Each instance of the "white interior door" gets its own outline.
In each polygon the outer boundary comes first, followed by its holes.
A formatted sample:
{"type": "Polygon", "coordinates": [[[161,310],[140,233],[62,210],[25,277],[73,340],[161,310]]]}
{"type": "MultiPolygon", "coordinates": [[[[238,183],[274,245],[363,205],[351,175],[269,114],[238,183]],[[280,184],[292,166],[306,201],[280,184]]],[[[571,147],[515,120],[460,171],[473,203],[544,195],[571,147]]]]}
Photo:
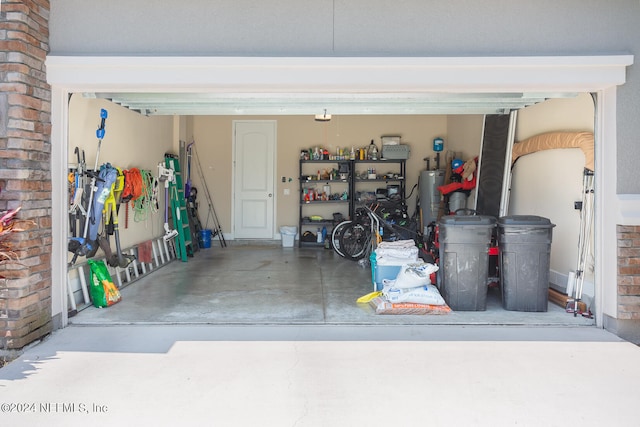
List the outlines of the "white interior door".
{"type": "Polygon", "coordinates": [[[273,238],[274,226],[274,173],[276,134],[276,121],[234,121],[234,238],[269,239],[273,238]]]}

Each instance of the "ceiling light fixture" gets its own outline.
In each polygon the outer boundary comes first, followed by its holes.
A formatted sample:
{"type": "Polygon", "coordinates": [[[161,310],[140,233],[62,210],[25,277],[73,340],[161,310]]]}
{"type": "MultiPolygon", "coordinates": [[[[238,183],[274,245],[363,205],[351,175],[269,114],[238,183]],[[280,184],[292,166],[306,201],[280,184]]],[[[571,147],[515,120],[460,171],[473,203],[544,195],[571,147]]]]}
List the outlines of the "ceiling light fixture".
{"type": "Polygon", "coordinates": [[[331,120],[331,115],[329,114],[328,116],[326,108],[325,110],[324,108],[324,114],[321,114],[315,115],[315,121],[322,122],[326,122],[331,120]]]}

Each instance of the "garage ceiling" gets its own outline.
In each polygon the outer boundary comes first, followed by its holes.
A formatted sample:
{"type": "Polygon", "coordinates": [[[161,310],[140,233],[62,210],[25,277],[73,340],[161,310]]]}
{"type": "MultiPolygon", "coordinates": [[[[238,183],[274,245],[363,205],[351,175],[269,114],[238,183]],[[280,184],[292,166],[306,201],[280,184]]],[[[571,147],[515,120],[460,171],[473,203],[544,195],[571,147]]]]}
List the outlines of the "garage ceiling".
{"type": "Polygon", "coordinates": [[[367,93],[242,93],[238,94],[222,93],[156,92],[135,93],[121,92],[83,93],[88,97],[106,99],[144,115],[315,115],[319,114],[340,115],[376,115],[465,114],[503,114],[542,102],[548,99],[574,97],[577,93],[568,92],[550,93],[380,93],[373,94],[367,93]]]}

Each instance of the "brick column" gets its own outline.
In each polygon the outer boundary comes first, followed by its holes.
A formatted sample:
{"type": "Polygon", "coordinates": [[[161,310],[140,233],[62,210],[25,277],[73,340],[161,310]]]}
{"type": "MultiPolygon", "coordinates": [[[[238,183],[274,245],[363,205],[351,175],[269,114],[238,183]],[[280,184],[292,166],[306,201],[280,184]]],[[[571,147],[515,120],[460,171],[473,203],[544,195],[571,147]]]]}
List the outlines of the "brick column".
{"type": "Polygon", "coordinates": [[[49,333],[52,329],[51,308],[51,273],[50,256],[52,245],[51,236],[50,107],[51,91],[46,83],[44,63],[49,47],[48,21],[50,6],[49,0],[2,0],[0,6],[0,211],[22,206],[19,218],[33,220],[36,224],[27,231],[12,233],[9,240],[21,260],[20,264],[3,263],[0,267],[0,275],[7,278],[0,281],[0,349],[19,349],[49,333]]]}
{"type": "Polygon", "coordinates": [[[619,225],[617,228],[618,254],[618,276],[617,287],[618,291],[617,316],[619,320],[640,320],[640,226],[623,226],[619,225]]]}

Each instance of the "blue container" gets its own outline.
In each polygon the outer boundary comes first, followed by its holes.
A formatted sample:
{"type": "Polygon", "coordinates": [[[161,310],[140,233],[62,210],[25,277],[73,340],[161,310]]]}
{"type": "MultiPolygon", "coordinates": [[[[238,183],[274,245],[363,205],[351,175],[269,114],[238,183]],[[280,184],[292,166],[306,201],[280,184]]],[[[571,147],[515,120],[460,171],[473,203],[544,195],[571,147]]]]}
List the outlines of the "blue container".
{"type": "Polygon", "coordinates": [[[208,229],[204,229],[199,232],[199,238],[200,246],[203,248],[210,248],[211,244],[212,230],[208,229]]]}
{"type": "Polygon", "coordinates": [[[433,151],[436,152],[442,152],[443,150],[443,146],[444,142],[443,139],[438,137],[433,140],[433,151]]]}

